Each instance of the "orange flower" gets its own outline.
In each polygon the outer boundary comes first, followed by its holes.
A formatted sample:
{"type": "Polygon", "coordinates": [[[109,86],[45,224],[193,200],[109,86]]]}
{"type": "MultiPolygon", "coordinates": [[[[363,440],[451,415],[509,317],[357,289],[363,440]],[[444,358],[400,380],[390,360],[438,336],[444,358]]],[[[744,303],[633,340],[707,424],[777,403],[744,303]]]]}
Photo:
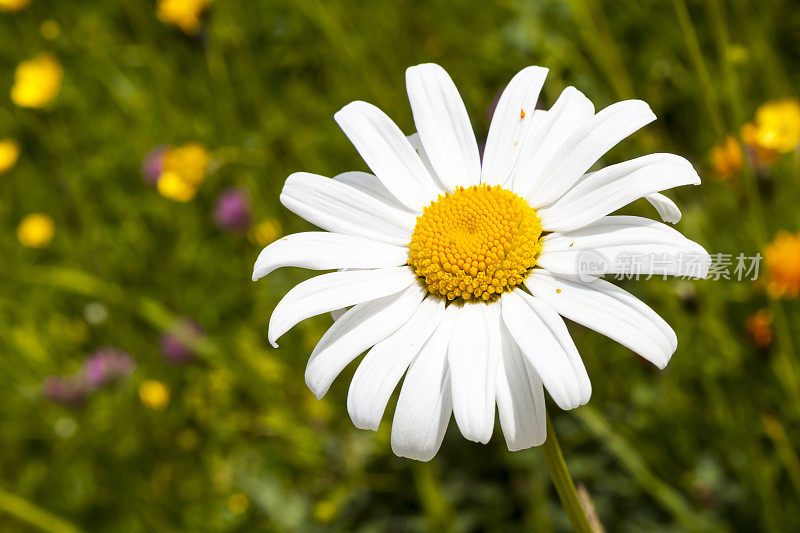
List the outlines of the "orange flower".
{"type": "Polygon", "coordinates": [[[767,292],[773,297],[785,297],[796,298],[800,293],[800,233],[791,233],[782,230],[776,236],[772,242],[767,245],[764,252],[765,262],[768,277],[767,286],[767,292]]]}
{"type": "Polygon", "coordinates": [[[773,335],[773,313],[768,309],[761,309],[747,318],[746,324],[746,328],[754,344],[760,347],[767,347],[772,343],[773,335]]]}
{"type": "Polygon", "coordinates": [[[726,181],[741,172],[743,164],[743,155],[741,147],[739,143],[734,137],[729,135],[725,140],[712,148],[710,152],[710,157],[714,172],[714,177],[721,181],[726,181]]]}

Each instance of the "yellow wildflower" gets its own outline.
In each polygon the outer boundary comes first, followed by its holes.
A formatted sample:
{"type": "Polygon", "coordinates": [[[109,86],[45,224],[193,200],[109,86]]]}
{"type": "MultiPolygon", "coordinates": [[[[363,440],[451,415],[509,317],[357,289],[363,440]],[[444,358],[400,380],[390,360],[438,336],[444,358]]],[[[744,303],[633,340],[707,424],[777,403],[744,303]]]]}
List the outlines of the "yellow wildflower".
{"type": "Polygon", "coordinates": [[[185,33],[189,35],[195,35],[201,30],[201,16],[212,0],[159,0],[157,15],[162,22],[179,27],[185,33]]]}
{"type": "Polygon", "coordinates": [[[143,405],[154,410],[163,410],[168,404],[170,400],[170,389],[164,384],[156,380],[146,380],[139,385],[138,391],[140,399],[143,405]]]}
{"type": "Polygon", "coordinates": [[[743,165],[743,155],[740,144],[734,137],[729,135],[723,142],[715,146],[711,149],[710,156],[714,172],[714,176],[721,181],[726,181],[740,172],[743,165]]]}
{"type": "Polygon", "coordinates": [[[248,237],[252,243],[258,246],[266,246],[281,236],[282,233],[280,224],[277,220],[272,218],[270,219],[266,219],[253,226],[248,233],[248,237]]]}
{"type": "Polygon", "coordinates": [[[34,213],[23,218],[18,227],[17,232],[18,239],[23,246],[34,248],[42,248],[47,246],[53,238],[55,230],[55,225],[52,219],[47,215],[39,213],[34,213]]]}
{"type": "Polygon", "coordinates": [[[23,9],[28,6],[31,2],[31,0],[0,0],[0,11],[10,12],[17,11],[23,9]]]}
{"type": "Polygon", "coordinates": [[[746,324],[747,331],[755,345],[762,347],[766,347],[771,344],[773,336],[773,330],[772,326],[773,320],[773,313],[768,309],[762,309],[748,317],[746,324]]]}
{"type": "Polygon", "coordinates": [[[760,134],[757,126],[754,122],[750,122],[742,126],[740,134],[742,141],[749,149],[749,153],[755,165],[761,166],[770,165],[775,162],[779,154],[773,149],[765,147],[760,144],[760,134]]]}
{"type": "Polygon", "coordinates": [[[183,202],[187,202],[193,199],[197,192],[198,188],[185,180],[181,174],[173,171],[167,171],[162,173],[157,183],[157,188],[160,194],[167,198],[177,201],[183,202]]]}
{"type": "Polygon", "coordinates": [[[168,148],[164,154],[163,169],[157,184],[157,188],[162,195],[173,200],[185,202],[193,199],[204,179],[207,168],[211,158],[206,148],[197,143],[191,143],[181,146],[168,148]]]}
{"type": "Polygon", "coordinates": [[[19,143],[12,139],[2,139],[0,142],[0,175],[14,167],[18,159],[20,151],[19,143]]]}
{"type": "Polygon", "coordinates": [[[800,293],[800,233],[791,233],[783,231],[778,233],[773,241],[767,245],[764,254],[766,268],[768,277],[767,288],[768,293],[774,297],[787,297],[796,298],[800,293]]]}
{"type": "Polygon", "coordinates": [[[795,99],[784,99],[765,103],[758,108],[755,117],[755,122],[758,129],[758,145],[782,153],[792,152],[800,142],[800,102],[795,99]]]}
{"type": "Polygon", "coordinates": [[[44,107],[57,95],[62,81],[63,73],[61,65],[53,55],[46,53],[42,53],[30,60],[21,62],[16,68],[14,85],[11,90],[11,100],[20,107],[39,108],[44,107]]]}
{"type": "Polygon", "coordinates": [[[210,155],[204,146],[198,143],[191,143],[181,146],[168,148],[164,156],[164,171],[174,171],[180,173],[188,183],[199,186],[204,179],[206,171],[210,161],[210,155]]]}

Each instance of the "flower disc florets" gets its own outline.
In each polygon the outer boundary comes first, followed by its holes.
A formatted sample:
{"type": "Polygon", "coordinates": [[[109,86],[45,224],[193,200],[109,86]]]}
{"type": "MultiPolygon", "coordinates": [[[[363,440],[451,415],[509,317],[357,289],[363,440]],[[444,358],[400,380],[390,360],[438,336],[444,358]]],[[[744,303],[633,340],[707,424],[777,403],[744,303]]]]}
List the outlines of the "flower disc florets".
{"type": "Polygon", "coordinates": [[[418,217],[409,247],[409,264],[426,285],[429,292],[451,300],[490,301],[521,284],[531,268],[535,266],[542,247],[539,241],[542,231],[540,220],[535,210],[522,198],[498,186],[479,185],[466,188],[458,187],[454,192],[441,195],[423,210],[423,214],[418,217]]]}

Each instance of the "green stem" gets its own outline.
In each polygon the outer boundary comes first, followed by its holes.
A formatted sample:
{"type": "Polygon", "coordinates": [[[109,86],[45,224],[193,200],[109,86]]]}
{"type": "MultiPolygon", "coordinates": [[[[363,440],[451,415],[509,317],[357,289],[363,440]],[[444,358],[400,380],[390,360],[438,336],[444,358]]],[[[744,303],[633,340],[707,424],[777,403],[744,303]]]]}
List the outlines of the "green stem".
{"type": "Polygon", "coordinates": [[[455,518],[455,513],[444,494],[439,477],[434,465],[429,462],[420,462],[413,465],[414,478],[419,498],[425,514],[429,531],[455,532],[459,530],[455,518]]]}
{"type": "Polygon", "coordinates": [[[44,531],[60,533],[78,533],[80,530],[71,524],[47,511],[42,509],[25,499],[0,489],[0,511],[5,512],[15,517],[20,521],[44,531]]]}
{"type": "Polygon", "coordinates": [[[717,138],[722,138],[726,130],[712,80],[705,62],[698,38],[686,5],[685,0],[674,0],[673,2],[679,22],[694,68],[702,86],[703,94],[717,138]]]}
{"type": "Polygon", "coordinates": [[[561,451],[555,431],[548,414],[547,419],[547,438],[542,446],[542,450],[549,473],[565,511],[575,532],[580,533],[592,533],[591,527],[579,499],[577,492],[561,451]]]}

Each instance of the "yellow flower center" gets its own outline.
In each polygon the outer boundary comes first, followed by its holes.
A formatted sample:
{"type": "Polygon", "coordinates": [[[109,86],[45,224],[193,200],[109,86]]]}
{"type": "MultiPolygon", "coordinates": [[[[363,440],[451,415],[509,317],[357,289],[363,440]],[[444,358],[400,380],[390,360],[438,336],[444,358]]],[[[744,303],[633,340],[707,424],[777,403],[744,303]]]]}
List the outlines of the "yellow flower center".
{"type": "Polygon", "coordinates": [[[542,233],[542,227],[536,211],[522,198],[498,186],[479,185],[466,188],[458,187],[455,192],[441,196],[424,209],[416,224],[409,247],[409,264],[426,285],[429,292],[453,300],[457,299],[490,301],[521,284],[536,261],[542,249],[539,239],[542,233]]]}

